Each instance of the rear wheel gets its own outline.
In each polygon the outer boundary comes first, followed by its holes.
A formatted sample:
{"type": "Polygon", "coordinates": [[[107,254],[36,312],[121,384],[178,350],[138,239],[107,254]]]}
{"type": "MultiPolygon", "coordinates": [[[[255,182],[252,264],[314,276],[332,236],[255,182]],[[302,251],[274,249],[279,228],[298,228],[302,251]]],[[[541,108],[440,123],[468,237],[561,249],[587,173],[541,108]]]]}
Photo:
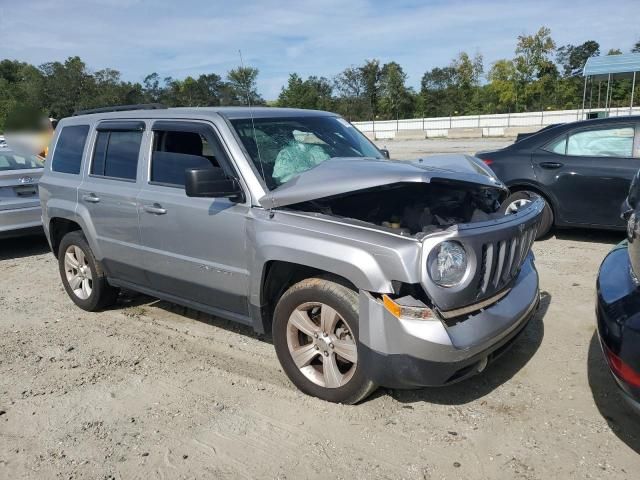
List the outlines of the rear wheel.
{"type": "Polygon", "coordinates": [[[304,393],[332,402],[350,404],[356,403],[368,396],[376,387],[364,374],[362,367],[358,362],[358,297],[356,292],[336,282],[319,278],[310,278],[295,284],[281,297],[274,312],[273,339],[277,355],[285,372],[292,382],[304,393]]]}
{"type": "Polygon", "coordinates": [[[505,200],[503,210],[506,215],[515,213],[520,209],[532,201],[532,199],[538,196],[542,198],[545,202],[545,206],[542,213],[542,219],[536,236],[536,240],[545,237],[550,231],[553,225],[554,219],[553,211],[546,199],[537,193],[532,191],[522,190],[513,193],[505,200]]]}
{"type": "Polygon", "coordinates": [[[59,269],[64,288],[69,296],[77,306],[88,311],[96,311],[115,303],[119,290],[109,285],[104,272],[100,264],[95,258],[83,234],[79,231],[74,231],[65,235],[60,244],[58,255],[59,269]]]}

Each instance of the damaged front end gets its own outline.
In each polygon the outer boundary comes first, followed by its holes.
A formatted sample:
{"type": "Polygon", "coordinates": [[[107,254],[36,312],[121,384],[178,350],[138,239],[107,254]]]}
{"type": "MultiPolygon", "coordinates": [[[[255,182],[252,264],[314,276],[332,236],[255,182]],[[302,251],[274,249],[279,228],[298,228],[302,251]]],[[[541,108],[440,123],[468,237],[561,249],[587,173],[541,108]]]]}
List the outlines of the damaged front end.
{"type": "Polygon", "coordinates": [[[397,183],[300,203],[289,207],[294,210],[316,213],[375,226],[388,232],[420,239],[432,233],[444,230],[454,225],[486,221],[504,216],[500,209],[507,192],[501,188],[483,186],[451,180],[434,179],[427,183],[397,183]]]}
{"type": "Polygon", "coordinates": [[[412,285],[401,285],[393,292],[389,292],[388,303],[408,295],[434,311],[439,318],[452,322],[497,302],[507,294],[529,253],[535,237],[544,203],[543,199],[534,199],[516,213],[505,214],[504,203],[509,191],[481,162],[471,156],[433,156],[416,163],[359,159],[331,159],[299,175],[267,195],[261,202],[268,208],[277,208],[403,237],[418,243],[422,254],[416,274],[418,281],[412,285]]]}

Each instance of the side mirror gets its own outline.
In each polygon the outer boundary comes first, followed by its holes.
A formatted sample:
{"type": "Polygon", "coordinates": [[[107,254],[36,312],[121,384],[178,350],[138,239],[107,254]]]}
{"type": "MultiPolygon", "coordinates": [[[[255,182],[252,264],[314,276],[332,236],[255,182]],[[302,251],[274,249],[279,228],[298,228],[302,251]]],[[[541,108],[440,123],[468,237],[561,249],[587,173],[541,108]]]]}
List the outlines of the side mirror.
{"type": "Polygon", "coordinates": [[[244,201],[244,194],[237,180],[236,179],[227,177],[222,168],[214,167],[203,169],[187,169],[185,172],[186,179],[185,184],[185,190],[188,197],[230,198],[235,201],[244,201]]]}
{"type": "Polygon", "coordinates": [[[386,159],[390,159],[390,153],[388,149],[380,149],[380,151],[386,159]]]}

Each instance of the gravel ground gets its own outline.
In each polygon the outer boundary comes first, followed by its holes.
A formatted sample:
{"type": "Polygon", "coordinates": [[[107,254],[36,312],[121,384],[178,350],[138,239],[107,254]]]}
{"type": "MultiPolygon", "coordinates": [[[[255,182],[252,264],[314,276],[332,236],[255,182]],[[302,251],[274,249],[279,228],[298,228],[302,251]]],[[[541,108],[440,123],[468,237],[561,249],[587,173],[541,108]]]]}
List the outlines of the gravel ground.
{"type": "MultiPolygon", "coordinates": [[[[640,467],[640,421],[626,408],[605,368],[594,332],[594,283],[599,262],[621,235],[601,232],[562,232],[535,245],[543,299],[540,311],[511,350],[475,378],[450,387],[409,391],[380,390],[360,406],[332,405],[300,394],[281,372],[270,340],[231,323],[143,296],[123,295],[114,309],[91,315],[73,306],[59,282],[56,261],[41,238],[0,241],[0,478],[290,478],[358,478],[461,479],[636,478],[640,467]]],[[[392,151],[409,146],[388,142],[392,151]]],[[[420,147],[421,152],[435,148],[429,145],[420,147]]],[[[459,146],[473,152],[476,146],[459,146]]]]}

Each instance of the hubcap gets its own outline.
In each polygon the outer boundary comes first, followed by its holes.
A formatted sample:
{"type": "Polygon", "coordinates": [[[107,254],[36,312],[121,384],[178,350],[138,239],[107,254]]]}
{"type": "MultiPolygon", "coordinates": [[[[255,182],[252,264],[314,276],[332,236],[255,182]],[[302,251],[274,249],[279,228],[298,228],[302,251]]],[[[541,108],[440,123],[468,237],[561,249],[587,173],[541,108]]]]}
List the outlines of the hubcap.
{"type": "Polygon", "coordinates": [[[85,255],[81,248],[72,244],[66,249],[64,260],[66,279],[75,296],[83,300],[88,299],[92,292],[92,274],[85,255]]]}
{"type": "Polygon", "coordinates": [[[525,199],[519,199],[510,203],[507,207],[505,211],[505,214],[512,214],[516,213],[520,209],[531,202],[531,200],[525,199]]]}
{"type": "Polygon", "coordinates": [[[349,382],[355,372],[357,363],[357,349],[354,337],[349,327],[340,314],[327,304],[313,302],[301,305],[294,310],[289,318],[287,326],[287,342],[290,354],[294,362],[299,369],[310,381],[322,387],[329,388],[337,388],[349,382]]]}

